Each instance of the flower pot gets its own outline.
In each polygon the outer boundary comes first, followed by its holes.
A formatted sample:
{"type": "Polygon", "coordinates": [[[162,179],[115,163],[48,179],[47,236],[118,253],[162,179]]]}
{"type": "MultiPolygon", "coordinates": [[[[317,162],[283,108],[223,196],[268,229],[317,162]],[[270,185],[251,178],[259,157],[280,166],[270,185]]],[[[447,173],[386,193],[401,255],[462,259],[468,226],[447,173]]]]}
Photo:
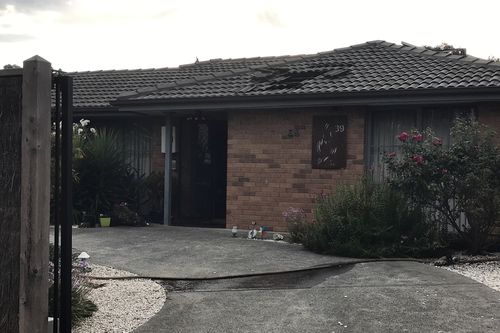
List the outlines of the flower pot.
{"type": "Polygon", "coordinates": [[[99,218],[101,227],[110,227],[111,218],[109,217],[101,217],[99,218]]]}

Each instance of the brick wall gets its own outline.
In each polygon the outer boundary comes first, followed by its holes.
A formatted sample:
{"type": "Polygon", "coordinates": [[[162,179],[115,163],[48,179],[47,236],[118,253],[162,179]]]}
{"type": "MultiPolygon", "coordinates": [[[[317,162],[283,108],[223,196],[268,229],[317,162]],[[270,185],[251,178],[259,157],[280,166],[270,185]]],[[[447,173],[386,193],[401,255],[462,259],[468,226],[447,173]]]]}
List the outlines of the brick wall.
{"type": "Polygon", "coordinates": [[[292,111],[275,111],[240,113],[229,113],[228,118],[228,152],[227,217],[226,224],[228,228],[235,226],[246,230],[253,220],[259,225],[272,226],[277,231],[286,231],[286,226],[281,213],[290,206],[304,209],[311,220],[315,200],[319,194],[332,192],[338,184],[356,182],[364,173],[364,111],[360,109],[344,109],[337,111],[292,111]],[[329,170],[311,169],[312,124],[313,115],[348,115],[347,144],[347,168],[340,170],[329,170]],[[297,129],[300,136],[288,138],[289,129],[297,129]]]}

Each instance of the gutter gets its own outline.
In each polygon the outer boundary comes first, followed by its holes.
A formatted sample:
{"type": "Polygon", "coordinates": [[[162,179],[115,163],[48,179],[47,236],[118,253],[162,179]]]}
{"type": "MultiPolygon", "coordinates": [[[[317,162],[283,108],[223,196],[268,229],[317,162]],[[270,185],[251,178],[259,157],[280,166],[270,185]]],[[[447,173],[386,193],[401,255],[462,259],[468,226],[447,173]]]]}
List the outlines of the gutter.
{"type": "Polygon", "coordinates": [[[82,118],[93,118],[91,119],[100,118],[120,118],[141,117],[145,117],[145,114],[138,112],[131,111],[129,112],[121,112],[118,108],[114,107],[87,108],[74,107],[73,112],[73,119],[82,118]]]}
{"type": "Polygon", "coordinates": [[[221,97],[148,100],[117,100],[111,103],[120,113],[133,112],[145,114],[161,114],[167,112],[180,112],[208,110],[213,111],[228,111],[260,109],[280,109],[304,107],[353,106],[401,106],[433,104],[463,104],[481,102],[493,102],[500,101],[500,88],[472,88],[413,90],[406,90],[387,92],[375,92],[335,94],[279,95],[257,96],[231,96],[221,97]]]}

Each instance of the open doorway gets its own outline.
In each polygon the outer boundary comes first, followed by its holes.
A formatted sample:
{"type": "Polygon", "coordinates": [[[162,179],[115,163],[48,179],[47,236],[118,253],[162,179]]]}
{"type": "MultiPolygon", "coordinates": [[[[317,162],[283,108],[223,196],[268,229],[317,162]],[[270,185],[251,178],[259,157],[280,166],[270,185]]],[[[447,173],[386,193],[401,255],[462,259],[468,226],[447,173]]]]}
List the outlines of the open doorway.
{"type": "Polygon", "coordinates": [[[173,174],[173,205],[172,210],[174,217],[172,225],[200,227],[225,227],[226,203],[227,155],[227,120],[224,114],[219,116],[189,116],[178,119],[176,135],[178,140],[178,151],[174,154],[175,170],[173,174]]]}

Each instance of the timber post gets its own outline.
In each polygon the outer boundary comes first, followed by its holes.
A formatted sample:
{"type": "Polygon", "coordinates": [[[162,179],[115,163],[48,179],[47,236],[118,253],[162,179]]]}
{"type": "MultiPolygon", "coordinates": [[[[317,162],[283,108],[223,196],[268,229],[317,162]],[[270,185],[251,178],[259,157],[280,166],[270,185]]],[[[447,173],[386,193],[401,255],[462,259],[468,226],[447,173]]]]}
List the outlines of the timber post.
{"type": "Polygon", "coordinates": [[[38,56],[34,56],[24,62],[23,69],[22,127],[21,164],[21,198],[20,271],[20,299],[19,312],[20,332],[32,333],[39,332],[47,332],[48,304],[49,231],[50,205],[50,167],[51,141],[50,137],[51,129],[51,87],[52,76],[51,63],[38,56]]]}
{"type": "Polygon", "coordinates": [[[0,71],[0,143],[2,150],[0,157],[0,332],[13,333],[30,333],[47,332],[48,305],[49,225],[50,196],[51,110],[51,64],[40,57],[36,56],[25,61],[23,69],[0,71]]]}

